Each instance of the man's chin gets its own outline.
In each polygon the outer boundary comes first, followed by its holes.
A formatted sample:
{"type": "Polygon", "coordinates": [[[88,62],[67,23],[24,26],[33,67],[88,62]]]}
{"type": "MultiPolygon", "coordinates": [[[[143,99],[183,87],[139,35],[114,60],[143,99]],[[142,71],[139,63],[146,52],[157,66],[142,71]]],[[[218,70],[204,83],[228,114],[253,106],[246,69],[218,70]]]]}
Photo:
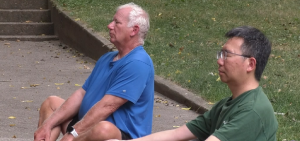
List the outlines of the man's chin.
{"type": "Polygon", "coordinates": [[[115,42],[115,40],[111,38],[110,37],[110,42],[113,43],[115,42]]]}
{"type": "Polygon", "coordinates": [[[220,76],[220,80],[221,82],[226,83],[228,81],[226,79],[220,76]]]}

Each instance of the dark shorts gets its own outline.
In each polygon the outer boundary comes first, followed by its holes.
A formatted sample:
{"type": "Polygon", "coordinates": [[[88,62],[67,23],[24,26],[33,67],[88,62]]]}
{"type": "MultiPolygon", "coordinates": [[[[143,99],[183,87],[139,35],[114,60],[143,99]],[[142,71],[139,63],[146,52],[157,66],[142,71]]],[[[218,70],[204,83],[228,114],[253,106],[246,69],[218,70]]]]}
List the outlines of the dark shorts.
{"type": "MultiPolygon", "coordinates": [[[[76,116],[74,116],[72,120],[68,125],[67,130],[69,126],[70,127],[74,125],[79,121],[78,116],[77,114],[76,116]]],[[[125,140],[132,139],[130,135],[127,133],[126,133],[119,129],[121,133],[122,137],[122,140],[125,140]]]]}

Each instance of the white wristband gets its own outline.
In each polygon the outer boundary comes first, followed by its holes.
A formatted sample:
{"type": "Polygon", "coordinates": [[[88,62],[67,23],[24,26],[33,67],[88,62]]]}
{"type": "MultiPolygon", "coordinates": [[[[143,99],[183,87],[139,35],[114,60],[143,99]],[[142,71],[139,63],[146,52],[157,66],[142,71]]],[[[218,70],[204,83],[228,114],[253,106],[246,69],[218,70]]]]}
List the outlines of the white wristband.
{"type": "Polygon", "coordinates": [[[72,129],[74,130],[70,132],[75,138],[78,137],[78,133],[76,132],[75,128],[72,129]]]}

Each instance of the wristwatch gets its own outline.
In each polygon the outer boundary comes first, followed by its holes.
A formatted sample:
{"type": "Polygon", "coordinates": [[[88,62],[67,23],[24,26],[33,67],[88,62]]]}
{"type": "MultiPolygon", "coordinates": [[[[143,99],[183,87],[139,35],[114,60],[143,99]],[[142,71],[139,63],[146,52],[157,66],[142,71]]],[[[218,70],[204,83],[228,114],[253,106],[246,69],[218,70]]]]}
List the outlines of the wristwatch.
{"type": "Polygon", "coordinates": [[[72,134],[75,138],[78,137],[78,134],[73,126],[68,126],[67,129],[67,133],[72,134]]]}

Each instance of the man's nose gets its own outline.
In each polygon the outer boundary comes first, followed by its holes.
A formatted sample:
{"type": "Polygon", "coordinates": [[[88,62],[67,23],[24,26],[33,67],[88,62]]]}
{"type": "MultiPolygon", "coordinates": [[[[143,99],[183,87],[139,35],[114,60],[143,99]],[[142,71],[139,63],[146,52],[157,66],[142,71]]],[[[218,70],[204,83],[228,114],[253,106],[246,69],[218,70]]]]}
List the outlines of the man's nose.
{"type": "Polygon", "coordinates": [[[224,59],[220,58],[217,60],[217,64],[220,66],[224,65],[224,59]]]}
{"type": "Polygon", "coordinates": [[[107,25],[108,29],[113,29],[113,25],[112,27],[113,24],[113,21],[107,25]]]}

